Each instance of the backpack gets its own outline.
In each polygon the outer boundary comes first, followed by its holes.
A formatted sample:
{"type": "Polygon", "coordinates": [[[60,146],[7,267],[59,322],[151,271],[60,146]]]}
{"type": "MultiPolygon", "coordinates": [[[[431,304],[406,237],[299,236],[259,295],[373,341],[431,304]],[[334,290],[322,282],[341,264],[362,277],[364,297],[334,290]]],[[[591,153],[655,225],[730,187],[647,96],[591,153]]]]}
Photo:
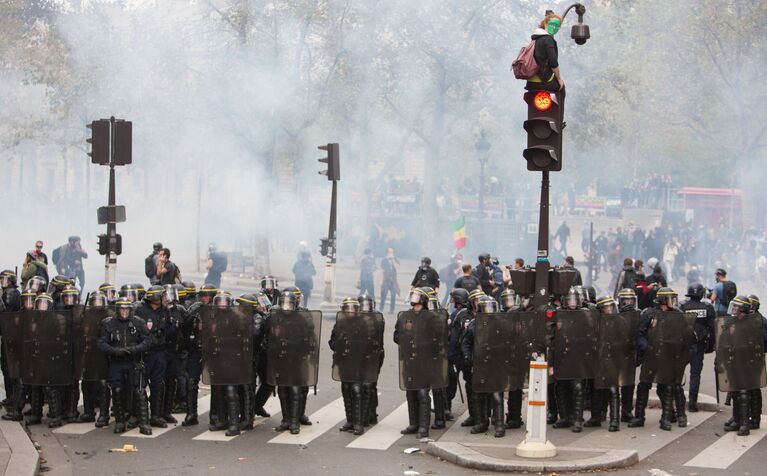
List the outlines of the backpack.
{"type": "Polygon", "coordinates": [[[524,47],[520,51],[516,59],[512,62],[511,69],[513,72],[516,79],[527,80],[534,76],[539,72],[540,68],[535,59],[534,54],[536,42],[532,40],[524,47]]]}
{"type": "Polygon", "coordinates": [[[54,249],[52,253],[52,262],[56,265],[58,265],[62,256],[62,248],[64,248],[64,246],[60,246],[60,247],[54,249]]]}
{"type": "Polygon", "coordinates": [[[731,300],[737,296],[737,287],[735,283],[729,280],[723,282],[723,295],[721,299],[723,306],[728,306],[731,300]]]}

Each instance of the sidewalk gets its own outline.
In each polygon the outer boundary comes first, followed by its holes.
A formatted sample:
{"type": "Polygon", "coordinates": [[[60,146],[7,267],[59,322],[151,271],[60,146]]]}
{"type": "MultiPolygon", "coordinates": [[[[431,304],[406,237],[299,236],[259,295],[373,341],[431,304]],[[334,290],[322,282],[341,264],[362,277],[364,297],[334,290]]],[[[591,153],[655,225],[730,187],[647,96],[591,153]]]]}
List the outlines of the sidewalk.
{"type": "Polygon", "coordinates": [[[2,420],[0,420],[0,474],[11,476],[32,476],[36,475],[39,467],[40,459],[39,453],[30,439],[24,428],[20,423],[2,420]]]}

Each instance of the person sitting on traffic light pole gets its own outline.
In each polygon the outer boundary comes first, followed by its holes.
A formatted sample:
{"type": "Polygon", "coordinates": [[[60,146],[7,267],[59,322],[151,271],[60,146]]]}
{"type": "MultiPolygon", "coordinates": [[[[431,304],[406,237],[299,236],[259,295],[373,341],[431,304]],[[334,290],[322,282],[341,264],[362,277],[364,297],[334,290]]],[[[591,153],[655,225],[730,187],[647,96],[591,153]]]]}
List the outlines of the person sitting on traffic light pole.
{"type": "Polygon", "coordinates": [[[554,37],[559,30],[562,23],[562,18],[551,11],[540,23],[538,27],[530,38],[536,43],[533,56],[536,62],[539,66],[539,72],[528,80],[525,88],[528,90],[543,90],[556,92],[564,89],[565,85],[561,75],[558,60],[558,50],[557,43],[554,37]]]}

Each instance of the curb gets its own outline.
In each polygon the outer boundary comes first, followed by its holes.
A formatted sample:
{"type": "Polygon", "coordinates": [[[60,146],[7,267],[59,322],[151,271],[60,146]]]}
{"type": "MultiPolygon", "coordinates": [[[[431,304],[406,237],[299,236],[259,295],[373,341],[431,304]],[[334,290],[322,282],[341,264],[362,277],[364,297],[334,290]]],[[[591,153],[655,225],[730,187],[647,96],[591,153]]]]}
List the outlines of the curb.
{"type": "MultiPolygon", "coordinates": [[[[426,453],[460,466],[475,469],[502,472],[576,472],[607,469],[625,468],[638,462],[638,452],[634,450],[604,450],[603,454],[576,460],[564,460],[560,461],[527,459],[518,457],[514,454],[514,448],[510,446],[493,445],[497,448],[508,448],[514,459],[501,459],[487,456],[459,443],[446,443],[432,442],[427,445],[426,453]]],[[[559,447],[559,451],[591,453],[599,452],[599,449],[591,448],[559,447]]]]}
{"type": "Polygon", "coordinates": [[[6,467],[5,474],[16,476],[33,476],[37,474],[39,468],[40,456],[38,452],[22,425],[17,422],[0,420],[0,431],[7,442],[10,450],[10,458],[6,467]]]}

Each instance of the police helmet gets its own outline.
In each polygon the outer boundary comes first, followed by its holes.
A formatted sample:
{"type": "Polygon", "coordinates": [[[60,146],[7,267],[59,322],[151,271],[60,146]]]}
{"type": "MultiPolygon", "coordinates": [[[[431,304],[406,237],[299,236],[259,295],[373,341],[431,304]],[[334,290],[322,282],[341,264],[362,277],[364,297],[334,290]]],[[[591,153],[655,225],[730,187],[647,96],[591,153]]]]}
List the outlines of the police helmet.
{"type": "Polygon", "coordinates": [[[34,305],[35,310],[41,310],[43,311],[48,310],[52,310],[53,306],[53,299],[49,294],[45,293],[40,293],[35,300],[34,305]]]}
{"type": "Polygon", "coordinates": [[[29,279],[26,285],[26,290],[33,292],[36,294],[43,293],[46,289],[46,280],[39,276],[34,276],[29,279]]]}
{"type": "Polygon", "coordinates": [[[450,292],[451,301],[455,306],[459,306],[466,307],[469,302],[469,293],[466,289],[462,288],[455,288],[450,292]]]}
{"type": "Polygon", "coordinates": [[[266,291],[270,292],[276,289],[278,285],[277,281],[273,276],[266,276],[262,277],[260,282],[262,290],[266,290],[266,291]]]}
{"type": "Polygon", "coordinates": [[[29,310],[34,309],[35,300],[38,294],[31,290],[25,290],[21,295],[21,305],[22,309],[29,310]]]}
{"type": "Polygon", "coordinates": [[[410,306],[414,306],[419,304],[427,308],[429,301],[429,297],[428,293],[421,288],[415,288],[410,292],[409,299],[410,306]]]}
{"type": "Polygon", "coordinates": [[[360,295],[359,295],[357,299],[360,305],[360,312],[374,312],[376,308],[375,302],[374,298],[366,292],[360,295]]]}
{"type": "Polygon", "coordinates": [[[421,262],[421,266],[430,266],[432,262],[430,257],[422,257],[421,262]]]}
{"type": "Polygon", "coordinates": [[[501,308],[506,311],[514,309],[518,307],[519,303],[518,297],[515,291],[510,288],[508,288],[501,292],[500,299],[501,308]]]}
{"type": "Polygon", "coordinates": [[[480,253],[478,257],[478,261],[482,262],[486,260],[490,260],[491,259],[491,255],[488,253],[480,253]]]}
{"type": "Polygon", "coordinates": [[[187,293],[186,288],[183,284],[178,283],[173,285],[175,288],[178,296],[179,302],[183,302],[187,297],[187,293]]]}
{"type": "Polygon", "coordinates": [[[47,290],[47,294],[53,295],[62,291],[67,284],[73,284],[72,279],[62,275],[57,275],[52,279],[48,285],[47,290]]]}
{"type": "Polygon", "coordinates": [[[283,293],[287,291],[288,292],[290,292],[296,296],[296,307],[300,307],[302,299],[302,293],[300,289],[296,286],[289,286],[283,289],[283,293]]]}
{"type": "Polygon", "coordinates": [[[133,311],[133,303],[130,301],[125,299],[119,298],[115,303],[115,307],[117,311],[118,318],[127,319],[133,311]]]}
{"type": "Polygon", "coordinates": [[[283,290],[278,299],[278,309],[285,311],[294,311],[298,309],[299,304],[299,300],[297,295],[293,292],[286,289],[287,290],[283,290]]]}
{"type": "Polygon", "coordinates": [[[355,313],[360,311],[360,304],[359,300],[352,297],[347,297],[342,301],[341,308],[341,312],[350,312],[355,313]]]}
{"type": "Polygon", "coordinates": [[[481,299],[487,295],[481,290],[473,290],[469,295],[469,302],[471,303],[473,311],[477,312],[478,308],[478,304],[481,299]]]}
{"type": "Polygon", "coordinates": [[[94,308],[103,308],[107,306],[108,302],[106,295],[100,291],[95,291],[88,296],[88,306],[94,308]]]}
{"type": "Polygon", "coordinates": [[[499,310],[498,302],[489,296],[484,296],[478,300],[477,312],[482,313],[497,313],[499,310]]]}
{"type": "Polygon", "coordinates": [[[706,289],[701,283],[695,283],[697,284],[690,285],[687,290],[686,296],[694,300],[701,300],[705,297],[706,293],[706,289]]]}
{"type": "Polygon", "coordinates": [[[752,294],[748,296],[748,297],[751,303],[751,311],[754,312],[759,312],[760,305],[760,301],[758,296],[754,294],[752,294]]]}
{"type": "Polygon", "coordinates": [[[638,309],[637,304],[637,298],[636,294],[633,289],[628,288],[624,288],[619,291],[617,296],[618,300],[618,304],[620,311],[629,311],[638,309]]]}
{"type": "Polygon", "coordinates": [[[79,303],[79,299],[80,295],[79,291],[73,284],[67,284],[61,292],[61,299],[64,306],[73,306],[79,303]]]}
{"type": "Polygon", "coordinates": [[[184,286],[186,294],[186,298],[189,299],[193,299],[197,294],[197,289],[195,283],[191,281],[183,281],[181,284],[184,286]]]}
{"type": "Polygon", "coordinates": [[[133,286],[137,293],[137,300],[143,300],[145,296],[146,292],[146,290],[142,284],[140,283],[134,283],[133,286]]]}
{"type": "Polygon", "coordinates": [[[0,274],[0,287],[5,288],[12,287],[16,287],[17,278],[16,273],[12,270],[3,270],[0,274]]]}
{"type": "Polygon", "coordinates": [[[727,313],[732,316],[737,316],[743,314],[747,314],[752,311],[751,300],[747,296],[743,295],[739,295],[733,298],[729,304],[727,313]]]}
{"type": "Polygon", "coordinates": [[[605,314],[618,314],[615,301],[611,296],[602,296],[597,299],[596,306],[600,313],[605,314]]]}
{"type": "Polygon", "coordinates": [[[106,282],[99,285],[98,291],[104,294],[106,299],[110,302],[114,300],[116,296],[116,290],[115,285],[111,283],[106,282]]]}
{"type": "Polygon", "coordinates": [[[178,303],[180,300],[178,289],[175,285],[171,284],[167,284],[163,286],[162,299],[164,303],[168,305],[178,303]]]}
{"type": "Polygon", "coordinates": [[[198,294],[201,298],[204,297],[212,298],[215,297],[219,290],[212,284],[206,283],[201,286],[199,290],[198,294]]]}
{"type": "Polygon", "coordinates": [[[232,296],[229,292],[225,291],[219,291],[213,299],[213,306],[224,309],[232,306],[233,301],[232,296]]]}
{"type": "Polygon", "coordinates": [[[121,286],[119,294],[119,300],[126,300],[130,302],[138,302],[138,293],[133,284],[126,284],[121,286]]]}
{"type": "Polygon", "coordinates": [[[564,296],[564,300],[563,304],[565,308],[572,310],[576,310],[583,307],[582,294],[574,287],[570,287],[567,294],[564,296]]]}
{"type": "Polygon", "coordinates": [[[150,303],[161,303],[162,301],[165,290],[163,286],[157,285],[152,285],[146,292],[145,296],[145,300],[150,303]]]}
{"type": "Polygon", "coordinates": [[[671,308],[675,308],[678,307],[678,294],[672,288],[668,287],[662,287],[657,291],[655,301],[658,304],[664,304],[671,308]]]}
{"type": "Polygon", "coordinates": [[[255,307],[259,305],[257,298],[254,294],[250,293],[245,293],[236,298],[235,301],[238,305],[245,306],[255,307]]]}

